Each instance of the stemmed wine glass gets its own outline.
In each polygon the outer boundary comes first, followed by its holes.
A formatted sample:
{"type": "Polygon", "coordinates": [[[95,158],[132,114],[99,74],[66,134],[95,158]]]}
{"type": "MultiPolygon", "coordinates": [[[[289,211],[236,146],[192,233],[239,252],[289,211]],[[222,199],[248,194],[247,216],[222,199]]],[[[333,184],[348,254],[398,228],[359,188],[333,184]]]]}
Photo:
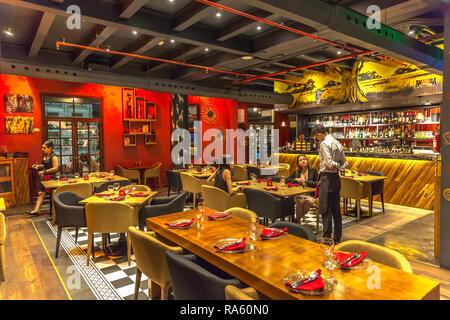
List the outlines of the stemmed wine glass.
{"type": "Polygon", "coordinates": [[[61,174],[60,172],[56,172],[55,174],[55,178],[56,177],[58,182],[57,183],[58,185],[60,180],[61,174]]]}
{"type": "Polygon", "coordinates": [[[113,170],[110,171],[110,175],[112,178],[115,174],[115,171],[113,170]]]}
{"type": "Polygon", "coordinates": [[[116,193],[119,191],[120,185],[119,183],[115,183],[113,184],[114,190],[116,193]]]}
{"type": "Polygon", "coordinates": [[[250,175],[249,175],[252,181],[252,184],[256,184],[256,177],[257,177],[255,173],[250,173],[250,175]]]}
{"type": "Polygon", "coordinates": [[[78,179],[80,175],[77,171],[75,174],[74,172],[74,178],[77,179],[78,179]]]}
{"type": "Polygon", "coordinates": [[[114,191],[114,186],[112,185],[108,185],[108,190],[111,196],[112,196],[112,195],[114,191]]]}
{"type": "Polygon", "coordinates": [[[286,186],[286,181],[284,177],[281,177],[281,181],[280,179],[281,184],[281,188],[285,188],[286,186]]]}
{"type": "Polygon", "coordinates": [[[256,249],[257,232],[258,230],[256,222],[257,221],[252,219],[252,220],[249,225],[249,228],[247,233],[247,237],[248,241],[247,242],[249,246],[249,250],[251,251],[256,249]]]}
{"type": "Polygon", "coordinates": [[[125,195],[125,199],[129,198],[128,197],[128,195],[130,191],[131,187],[129,186],[125,186],[124,189],[125,195]]]}
{"type": "Polygon", "coordinates": [[[131,186],[131,191],[134,193],[136,191],[137,185],[136,183],[132,183],[131,186]]]}
{"type": "Polygon", "coordinates": [[[320,246],[323,254],[323,266],[328,269],[329,273],[330,271],[330,276],[328,280],[334,285],[338,284],[337,283],[337,281],[333,276],[333,270],[337,265],[337,260],[334,254],[334,248],[335,244],[332,238],[322,238],[320,242],[320,246]]]}

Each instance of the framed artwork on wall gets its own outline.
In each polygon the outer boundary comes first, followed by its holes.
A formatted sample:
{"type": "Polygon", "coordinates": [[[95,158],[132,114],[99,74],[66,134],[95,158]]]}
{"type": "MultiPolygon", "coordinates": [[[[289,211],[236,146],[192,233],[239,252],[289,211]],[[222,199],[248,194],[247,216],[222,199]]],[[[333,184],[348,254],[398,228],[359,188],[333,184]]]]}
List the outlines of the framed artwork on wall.
{"type": "Polygon", "coordinates": [[[4,97],[5,112],[8,113],[17,113],[21,112],[26,113],[31,113],[34,111],[33,102],[33,97],[29,95],[13,95],[5,94],[4,97]]]}
{"type": "Polygon", "coordinates": [[[34,118],[32,117],[10,116],[5,116],[5,133],[8,134],[32,134],[34,130],[34,118]]]}
{"type": "Polygon", "coordinates": [[[123,118],[126,119],[130,119],[135,118],[135,108],[136,110],[135,101],[135,90],[132,88],[123,88],[122,93],[123,114],[123,118]]]}

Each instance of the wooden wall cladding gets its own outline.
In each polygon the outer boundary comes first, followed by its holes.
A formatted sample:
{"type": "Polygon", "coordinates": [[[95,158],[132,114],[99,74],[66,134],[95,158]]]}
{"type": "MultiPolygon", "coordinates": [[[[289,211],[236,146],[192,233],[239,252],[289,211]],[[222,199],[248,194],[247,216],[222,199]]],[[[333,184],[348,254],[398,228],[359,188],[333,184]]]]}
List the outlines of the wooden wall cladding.
{"type": "MultiPolygon", "coordinates": [[[[382,172],[387,178],[384,185],[384,202],[389,203],[430,210],[434,208],[434,186],[436,170],[436,166],[440,166],[439,162],[430,161],[414,160],[374,158],[346,157],[349,164],[348,169],[358,168],[359,172],[372,171],[382,172]]],[[[289,163],[291,172],[296,169],[296,160],[300,154],[279,154],[279,163],[289,163]]],[[[311,167],[319,169],[319,155],[306,155],[311,167]]],[[[379,196],[375,196],[375,201],[379,201],[379,196]]]]}
{"type": "Polygon", "coordinates": [[[16,205],[31,203],[30,202],[29,180],[28,177],[28,158],[13,158],[14,174],[15,199],[16,205]]]}

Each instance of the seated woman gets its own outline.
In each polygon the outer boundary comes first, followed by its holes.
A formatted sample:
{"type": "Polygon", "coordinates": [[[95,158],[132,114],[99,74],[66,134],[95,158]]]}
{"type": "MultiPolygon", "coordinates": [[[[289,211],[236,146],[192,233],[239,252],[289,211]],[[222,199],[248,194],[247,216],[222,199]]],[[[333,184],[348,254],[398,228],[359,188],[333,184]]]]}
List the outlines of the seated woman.
{"type": "MultiPolygon", "coordinates": [[[[309,187],[315,188],[317,183],[318,173],[316,169],[309,167],[309,163],[305,155],[300,155],[297,160],[297,167],[293,173],[287,178],[286,183],[301,183],[309,187]]],[[[296,203],[296,219],[297,223],[300,223],[301,219],[309,210],[316,200],[314,197],[314,194],[304,194],[293,197],[296,203]]]]}
{"type": "Polygon", "coordinates": [[[214,186],[232,195],[239,192],[243,191],[242,187],[233,188],[232,184],[232,180],[231,173],[232,165],[226,163],[226,157],[224,157],[222,163],[218,165],[218,166],[214,174],[209,177],[207,181],[210,182],[214,182],[214,186]]]}

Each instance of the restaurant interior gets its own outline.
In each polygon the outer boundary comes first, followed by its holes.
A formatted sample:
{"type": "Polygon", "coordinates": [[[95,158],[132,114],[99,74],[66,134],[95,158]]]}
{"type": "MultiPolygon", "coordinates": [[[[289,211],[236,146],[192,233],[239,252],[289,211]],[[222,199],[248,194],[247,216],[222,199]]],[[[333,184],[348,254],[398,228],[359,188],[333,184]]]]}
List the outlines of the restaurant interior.
{"type": "Polygon", "coordinates": [[[0,0],[0,249],[0,300],[450,300],[450,112],[449,91],[450,57],[443,47],[450,42],[450,4],[442,0],[81,0],[0,0]],[[331,174],[324,166],[328,156],[338,163],[331,174]],[[336,176],[340,188],[333,190],[328,180],[336,176]],[[340,152],[346,155],[344,163],[334,159],[340,152]],[[231,136],[229,132],[246,132],[243,136],[231,136]],[[332,193],[338,204],[330,205],[332,193]]]}

